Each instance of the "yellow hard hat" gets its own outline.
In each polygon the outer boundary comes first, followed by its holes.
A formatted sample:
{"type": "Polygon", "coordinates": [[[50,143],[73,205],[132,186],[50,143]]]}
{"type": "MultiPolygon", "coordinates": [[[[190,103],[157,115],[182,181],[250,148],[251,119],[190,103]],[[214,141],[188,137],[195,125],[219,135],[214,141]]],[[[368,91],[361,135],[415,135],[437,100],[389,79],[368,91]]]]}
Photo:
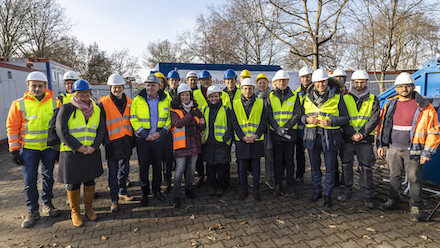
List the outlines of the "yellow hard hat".
{"type": "Polygon", "coordinates": [[[245,69],[246,70],[244,70],[241,72],[240,77],[252,78],[251,77],[250,72],[249,71],[245,69]]]}
{"type": "Polygon", "coordinates": [[[166,80],[166,78],[161,72],[157,72],[156,71],[155,76],[159,78],[164,78],[162,79],[166,80]]]}
{"type": "Polygon", "coordinates": [[[267,79],[265,80],[269,81],[268,77],[264,74],[262,73],[258,75],[255,81],[256,82],[260,79],[267,79]]]}

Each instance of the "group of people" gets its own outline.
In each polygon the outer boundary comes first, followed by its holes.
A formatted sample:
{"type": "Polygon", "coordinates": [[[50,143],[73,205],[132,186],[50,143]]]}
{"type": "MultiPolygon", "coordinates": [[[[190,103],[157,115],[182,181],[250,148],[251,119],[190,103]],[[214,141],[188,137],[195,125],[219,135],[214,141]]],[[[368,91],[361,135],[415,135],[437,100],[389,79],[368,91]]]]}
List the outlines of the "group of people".
{"type": "Polygon", "coordinates": [[[95,179],[103,174],[100,147],[104,144],[108,170],[108,183],[110,190],[110,212],[119,212],[119,200],[132,201],[137,199],[129,194],[126,187],[133,147],[136,147],[139,162],[140,206],[148,206],[150,193],[161,202],[167,200],[160,188],[164,180],[165,193],[172,194],[174,208],[180,208],[182,201],[182,176],[184,176],[184,194],[191,199],[197,198],[195,187],[201,186],[207,177],[210,187],[209,196],[222,198],[230,187],[231,161],[231,149],[234,143],[240,186],[239,199],[244,200],[250,192],[256,201],[261,201],[260,184],[260,158],[265,157],[265,184],[274,191],[274,197],[286,195],[296,199],[298,195],[295,185],[304,181],[305,163],[305,148],[308,153],[314,192],[309,199],[311,203],[323,198],[323,206],[331,207],[335,185],[340,179],[343,188],[336,200],[347,201],[353,196],[353,162],[356,155],[360,170],[359,181],[362,197],[367,208],[374,208],[373,195],[375,191],[372,168],[376,161],[373,146],[377,129],[377,153],[382,159],[385,155],[384,148],[388,148],[387,159],[390,169],[390,198],[379,207],[388,210],[398,207],[402,173],[406,172],[410,186],[410,220],[420,221],[421,189],[421,165],[429,161],[440,143],[440,132],[437,119],[437,113],[430,103],[416,92],[413,77],[407,73],[401,73],[395,80],[396,97],[390,99],[381,111],[376,95],[370,93],[368,86],[369,74],[363,70],[352,72],[350,91],[345,88],[346,72],[336,69],[330,77],[324,69],[312,70],[305,66],[299,72],[301,85],[295,90],[289,87],[289,74],[284,70],[277,71],[271,81],[262,73],[253,81],[248,70],[243,70],[239,77],[231,68],[224,72],[225,89],[213,85],[209,71],[203,70],[198,74],[192,71],[186,75],[185,82],[180,82],[180,74],[173,69],[165,76],[161,73],[150,74],[144,82],[145,88],[132,100],[124,94],[124,80],[118,73],[109,76],[110,95],[99,98],[99,104],[94,103],[90,84],[71,70],[64,75],[66,92],[55,99],[52,91],[47,88],[47,78],[42,72],[31,72],[26,79],[28,89],[24,97],[12,102],[7,122],[8,138],[12,161],[23,168],[24,181],[28,214],[22,224],[24,228],[32,227],[40,216],[38,200],[37,178],[40,161],[43,187],[42,194],[42,213],[56,218],[61,212],[52,204],[53,170],[57,158],[59,162],[57,179],[66,186],[73,226],[84,226],[80,208],[80,189],[82,183],[85,214],[90,221],[98,219],[92,206],[95,189],[95,179]],[[325,164],[325,187],[322,186],[321,153],[325,164]],[[47,143],[49,136],[59,137],[59,144],[47,143]],[[338,156],[341,161],[342,177],[339,176],[338,156]],[[149,178],[150,165],[152,169],[151,192],[149,178]],[[248,181],[248,174],[252,175],[251,190],[248,181]],[[50,126],[54,122],[54,132],[50,126]]]}

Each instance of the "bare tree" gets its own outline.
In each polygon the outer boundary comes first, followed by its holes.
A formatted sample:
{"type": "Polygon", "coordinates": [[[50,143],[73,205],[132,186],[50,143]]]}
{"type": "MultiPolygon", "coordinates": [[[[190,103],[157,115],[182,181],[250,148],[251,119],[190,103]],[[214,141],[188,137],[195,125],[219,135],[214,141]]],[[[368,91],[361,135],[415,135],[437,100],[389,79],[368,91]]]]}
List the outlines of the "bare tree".
{"type": "Polygon", "coordinates": [[[84,66],[79,68],[80,76],[86,80],[92,83],[101,83],[106,82],[108,78],[112,72],[111,69],[112,64],[105,51],[101,51],[96,43],[88,46],[86,52],[85,61],[84,66]]]}
{"type": "Polygon", "coordinates": [[[136,57],[130,56],[129,51],[128,49],[123,49],[119,51],[114,51],[110,56],[111,63],[112,65],[112,69],[113,71],[118,73],[122,76],[125,77],[130,76],[134,76],[141,67],[138,62],[138,58],[136,57]]]}
{"type": "Polygon", "coordinates": [[[64,36],[59,40],[57,42],[54,46],[54,51],[51,56],[51,60],[52,59],[60,63],[76,69],[77,68],[82,68],[85,66],[85,62],[87,51],[86,46],[75,37],[64,36]]]}
{"type": "Polygon", "coordinates": [[[144,54],[142,55],[144,65],[151,67],[154,67],[157,63],[162,62],[178,62],[179,52],[179,48],[174,44],[168,40],[158,41],[149,43],[144,54]]]}

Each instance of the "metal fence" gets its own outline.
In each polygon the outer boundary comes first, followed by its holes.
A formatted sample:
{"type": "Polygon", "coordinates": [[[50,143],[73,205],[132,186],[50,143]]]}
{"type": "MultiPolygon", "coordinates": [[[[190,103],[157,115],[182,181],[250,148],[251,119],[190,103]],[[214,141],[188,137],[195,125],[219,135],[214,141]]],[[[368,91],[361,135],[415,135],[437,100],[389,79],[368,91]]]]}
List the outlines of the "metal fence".
{"type": "MultiPolygon", "coordinates": [[[[369,80],[368,85],[370,92],[371,93],[377,96],[380,95],[381,91],[380,93],[379,82],[381,81],[370,81],[369,80]]],[[[394,80],[386,80],[382,81],[384,84],[384,90],[386,90],[392,87],[394,82],[394,80]]],[[[352,83],[349,82],[345,83],[345,85],[348,90],[351,90],[352,85],[350,84],[352,83]]]]}

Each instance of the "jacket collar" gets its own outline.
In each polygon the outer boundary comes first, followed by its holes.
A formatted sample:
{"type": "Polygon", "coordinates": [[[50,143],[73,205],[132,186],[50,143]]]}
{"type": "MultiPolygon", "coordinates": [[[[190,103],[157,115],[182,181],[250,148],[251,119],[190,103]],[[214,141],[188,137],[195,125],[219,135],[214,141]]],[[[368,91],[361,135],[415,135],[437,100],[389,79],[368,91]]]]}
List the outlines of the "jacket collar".
{"type": "MultiPolygon", "coordinates": [[[[159,101],[163,101],[167,96],[165,92],[161,89],[160,88],[158,92],[159,100],[159,101]]],[[[146,90],[144,89],[140,91],[138,95],[146,99],[147,95],[146,90]]]]}

